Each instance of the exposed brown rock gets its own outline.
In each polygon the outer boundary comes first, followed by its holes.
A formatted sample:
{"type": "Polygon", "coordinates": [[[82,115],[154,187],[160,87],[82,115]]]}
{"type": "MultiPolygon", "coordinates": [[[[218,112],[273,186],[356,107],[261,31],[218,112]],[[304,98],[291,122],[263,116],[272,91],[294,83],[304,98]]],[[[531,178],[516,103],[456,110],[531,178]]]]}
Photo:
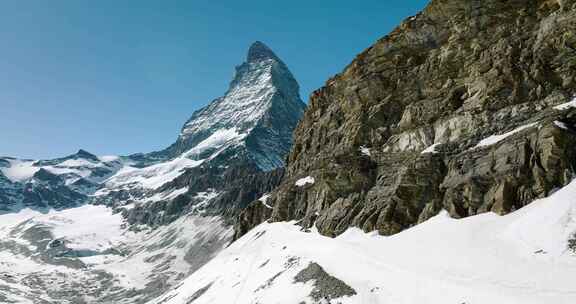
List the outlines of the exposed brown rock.
{"type": "MultiPolygon", "coordinates": [[[[553,106],[571,101],[576,91],[576,1],[433,0],[422,13],[406,20],[397,28],[358,56],[342,73],[334,77],[312,95],[303,119],[294,133],[294,145],[288,159],[287,173],[282,183],[269,200],[274,206],[270,221],[299,220],[305,228],[314,224],[322,234],[334,236],[353,226],[387,235],[395,233],[426,220],[444,208],[454,217],[464,217],[488,211],[504,214],[517,209],[567,183],[575,177],[576,159],[575,109],[557,110],[553,106]],[[489,146],[474,147],[483,139],[496,134],[502,134],[532,123],[536,124],[489,146]],[[305,187],[296,187],[294,181],[305,176],[314,176],[316,183],[305,187]],[[438,144],[436,153],[420,153],[432,144],[438,144]],[[555,121],[562,121],[568,128],[559,128],[555,121]],[[370,149],[370,156],[361,152],[362,147],[370,149]]],[[[242,232],[269,218],[267,213],[250,213],[254,208],[248,208],[241,217],[242,232]]]]}

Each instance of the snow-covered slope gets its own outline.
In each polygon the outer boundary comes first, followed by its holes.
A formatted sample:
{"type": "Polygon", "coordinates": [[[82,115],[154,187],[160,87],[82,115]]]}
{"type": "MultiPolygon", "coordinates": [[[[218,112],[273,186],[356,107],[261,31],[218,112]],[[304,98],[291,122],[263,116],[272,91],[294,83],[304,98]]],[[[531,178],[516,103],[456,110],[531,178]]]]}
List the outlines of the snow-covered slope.
{"type": "Polygon", "coordinates": [[[534,303],[576,303],[576,287],[572,280],[576,271],[576,254],[568,247],[575,244],[576,220],[576,180],[547,198],[536,201],[524,208],[505,216],[488,213],[461,219],[454,219],[443,213],[413,228],[390,237],[366,234],[357,229],[351,229],[335,239],[324,237],[314,232],[301,232],[299,226],[289,223],[262,224],[224,250],[214,259],[187,279],[179,287],[150,303],[180,304],[261,303],[360,303],[364,304],[397,303],[415,304],[460,303],[480,304],[493,303],[521,304],[534,303]]]}
{"type": "Polygon", "coordinates": [[[142,231],[129,230],[121,214],[113,214],[111,209],[103,206],[86,205],[81,207],[43,213],[27,209],[15,213],[0,215],[0,303],[140,303],[161,292],[165,287],[175,284],[200,266],[229,242],[231,231],[219,218],[213,217],[184,216],[171,224],[154,230],[144,227],[142,231]]]}
{"type": "Polygon", "coordinates": [[[218,130],[192,148],[172,159],[145,167],[140,168],[129,165],[125,166],[113,176],[106,180],[102,189],[95,195],[100,195],[112,191],[116,191],[123,188],[140,187],[154,190],[173,180],[189,168],[197,167],[205,161],[209,161],[215,158],[223,151],[230,148],[234,148],[243,144],[241,141],[246,137],[246,134],[241,134],[234,128],[232,129],[222,129],[218,130]]]}

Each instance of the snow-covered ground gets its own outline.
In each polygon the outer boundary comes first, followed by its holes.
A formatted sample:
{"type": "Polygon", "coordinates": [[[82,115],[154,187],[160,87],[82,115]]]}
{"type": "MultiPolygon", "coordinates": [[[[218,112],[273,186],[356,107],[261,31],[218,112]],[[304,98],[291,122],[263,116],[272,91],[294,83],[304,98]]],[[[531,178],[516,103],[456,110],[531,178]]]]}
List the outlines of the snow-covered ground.
{"type": "Polygon", "coordinates": [[[0,294],[0,303],[42,303],[46,301],[57,303],[139,303],[159,293],[164,288],[175,284],[206,262],[229,242],[232,230],[218,217],[184,216],[169,225],[153,230],[148,229],[138,232],[127,230],[121,214],[113,214],[111,209],[101,206],[86,205],[81,207],[45,213],[24,209],[19,212],[0,215],[0,294]]]}
{"type": "Polygon", "coordinates": [[[150,303],[184,304],[257,303],[309,303],[376,304],[385,303],[406,304],[445,303],[490,304],[494,303],[521,304],[576,303],[576,285],[572,282],[576,271],[576,256],[568,247],[568,241],[576,231],[576,180],[547,198],[535,201],[531,205],[505,216],[488,213],[463,219],[452,219],[444,212],[424,223],[391,237],[385,237],[352,229],[334,239],[322,236],[315,232],[305,233],[292,223],[262,224],[234,243],[201,269],[189,277],[177,288],[150,303]]]}
{"type": "Polygon", "coordinates": [[[267,201],[270,196],[269,194],[264,194],[263,196],[258,199],[258,201],[259,201],[266,207],[270,209],[274,208],[268,204],[267,201]]]}
{"type": "Polygon", "coordinates": [[[366,146],[361,146],[359,149],[359,150],[362,154],[367,156],[371,156],[371,153],[370,148],[364,147],[366,146]]]}

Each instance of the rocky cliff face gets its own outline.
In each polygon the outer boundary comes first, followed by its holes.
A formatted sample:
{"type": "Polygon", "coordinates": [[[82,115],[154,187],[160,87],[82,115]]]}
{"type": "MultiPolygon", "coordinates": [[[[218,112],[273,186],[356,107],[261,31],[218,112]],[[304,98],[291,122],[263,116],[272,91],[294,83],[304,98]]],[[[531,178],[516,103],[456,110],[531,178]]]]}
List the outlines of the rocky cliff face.
{"type": "Polygon", "coordinates": [[[127,158],[130,166],[106,181],[106,186],[95,194],[94,203],[110,205],[122,210],[130,223],[156,226],[170,223],[184,214],[193,213],[207,215],[223,216],[228,222],[249,203],[277,186],[284,173],[284,160],[292,143],[292,133],[305,108],[299,96],[299,86],[285,64],[263,42],[255,42],[249,49],[246,61],[236,68],[236,73],[226,94],[194,113],[184,126],[176,142],[165,150],[146,154],[133,155],[127,158]]]}
{"type": "Polygon", "coordinates": [[[305,228],[315,225],[322,234],[336,236],[352,226],[386,235],[393,234],[426,220],[445,208],[452,217],[460,218],[488,211],[504,214],[519,208],[537,198],[546,196],[575,177],[576,163],[576,101],[571,103],[576,93],[576,5],[574,1],[481,1],[433,0],[421,13],[406,20],[397,28],[358,56],[342,73],[329,80],[324,87],[314,93],[303,118],[295,131],[294,144],[288,159],[287,172],[282,185],[267,198],[273,210],[256,201],[240,215],[236,230],[236,238],[263,220],[280,221],[298,219],[305,228]]]}

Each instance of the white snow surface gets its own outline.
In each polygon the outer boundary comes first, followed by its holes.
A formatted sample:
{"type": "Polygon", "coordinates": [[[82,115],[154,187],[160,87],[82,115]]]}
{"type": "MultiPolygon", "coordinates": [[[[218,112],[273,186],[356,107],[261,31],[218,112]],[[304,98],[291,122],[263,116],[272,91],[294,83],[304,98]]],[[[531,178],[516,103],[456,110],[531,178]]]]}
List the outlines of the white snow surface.
{"type": "Polygon", "coordinates": [[[520,132],[526,129],[534,127],[538,125],[538,123],[532,123],[530,124],[524,125],[517,128],[509,132],[503,134],[495,135],[490,136],[480,141],[474,148],[484,147],[488,146],[493,145],[507,138],[508,137],[520,132]]]}
{"type": "Polygon", "coordinates": [[[564,123],[560,121],[554,121],[554,123],[557,127],[562,129],[569,130],[568,126],[564,123]]]}
{"type": "Polygon", "coordinates": [[[248,135],[245,133],[240,133],[235,127],[230,129],[222,129],[218,130],[206,139],[199,143],[192,149],[184,154],[189,155],[198,154],[203,152],[209,149],[220,148],[228,144],[233,143],[239,144],[241,140],[245,138],[248,135]]]}
{"type": "Polygon", "coordinates": [[[21,182],[30,179],[40,168],[33,166],[34,162],[35,161],[25,160],[9,159],[10,167],[0,167],[0,171],[9,179],[14,182],[21,182]]]}
{"type": "Polygon", "coordinates": [[[555,106],[554,109],[562,111],[567,110],[571,108],[572,108],[576,107],[576,96],[572,101],[559,105],[555,106]]]}
{"type": "Polygon", "coordinates": [[[274,208],[268,204],[267,201],[270,196],[269,194],[264,194],[263,196],[258,199],[264,206],[270,209],[274,208]]]}
{"type": "Polygon", "coordinates": [[[186,279],[180,286],[148,304],[185,304],[193,300],[194,304],[246,303],[328,303],[312,301],[309,296],[315,282],[295,283],[294,276],[312,262],[317,263],[329,274],[344,282],[355,290],[356,295],[333,300],[329,303],[356,304],[372,304],[387,303],[410,304],[466,303],[475,304],[499,303],[514,304],[576,304],[576,286],[572,283],[576,270],[576,255],[567,249],[567,241],[576,232],[576,181],[551,195],[513,213],[504,216],[488,213],[462,219],[453,219],[443,212],[424,223],[390,237],[385,237],[372,233],[367,234],[355,228],[334,239],[322,236],[315,232],[306,233],[293,223],[266,223],[262,224],[224,250],[209,263],[186,279]]]}
{"type": "MultiPolygon", "coordinates": [[[[0,287],[8,286],[13,290],[6,293],[0,288],[0,296],[6,296],[17,303],[38,303],[40,299],[53,303],[65,303],[58,300],[54,300],[43,290],[29,287],[23,278],[30,276],[39,277],[48,290],[66,290],[70,288],[87,303],[93,303],[97,299],[89,295],[89,289],[99,287],[102,282],[98,272],[104,271],[112,276],[114,292],[144,289],[147,284],[158,278],[166,278],[166,284],[173,285],[180,281],[179,277],[190,275],[194,263],[199,263],[202,259],[187,257],[189,251],[202,255],[207,260],[226,245],[232,233],[231,228],[225,225],[220,217],[196,216],[192,215],[184,216],[172,223],[154,230],[135,232],[127,230],[119,213],[113,214],[112,210],[103,206],[86,205],[81,207],[45,213],[25,209],[20,212],[0,215],[0,243],[13,247],[15,243],[28,249],[32,255],[28,255],[25,251],[4,249],[0,253],[0,287]],[[64,241],[67,247],[80,252],[91,252],[91,254],[78,258],[87,267],[77,268],[52,264],[33,258],[43,254],[48,248],[39,247],[25,238],[26,231],[39,227],[50,232],[50,240],[58,239],[64,241]],[[120,255],[106,249],[113,249],[124,254],[120,255]],[[79,290],[77,286],[85,286],[86,290],[79,290]],[[202,252],[196,248],[208,248],[202,252]]],[[[133,304],[135,300],[144,295],[134,294],[134,298],[127,298],[113,303],[133,304]]]]}
{"type": "Polygon", "coordinates": [[[423,154],[431,153],[434,154],[439,153],[436,150],[436,148],[441,144],[437,143],[428,147],[420,153],[423,154]]]}
{"type": "Polygon", "coordinates": [[[156,189],[168,182],[174,179],[183,173],[184,169],[195,167],[201,164],[204,160],[194,160],[187,158],[184,154],[172,160],[142,168],[137,168],[129,166],[124,167],[106,181],[106,188],[95,195],[97,195],[110,189],[136,184],[140,185],[145,188],[156,189]]]}
{"type": "Polygon", "coordinates": [[[250,126],[244,131],[248,132],[270,107],[270,100],[277,90],[272,81],[272,72],[274,61],[273,59],[252,63],[247,63],[244,69],[238,72],[227,93],[197,115],[185,125],[180,135],[185,138],[189,136],[216,126],[226,126],[237,125],[250,126]]]}
{"type": "Polygon", "coordinates": [[[310,176],[309,176],[302,178],[296,181],[295,184],[296,186],[301,187],[307,184],[314,184],[315,182],[315,181],[314,177],[310,176]]]}
{"type": "Polygon", "coordinates": [[[163,201],[168,201],[173,199],[187,192],[189,188],[185,187],[168,191],[155,193],[152,197],[146,199],[147,202],[155,202],[165,200],[163,201]]]}
{"type": "Polygon", "coordinates": [[[111,248],[124,241],[122,225],[122,218],[120,214],[111,214],[110,209],[104,206],[85,205],[81,207],[68,209],[64,212],[50,211],[47,215],[35,216],[30,222],[30,224],[41,224],[51,228],[53,234],[56,239],[64,238],[68,241],[67,247],[74,249],[95,250],[100,251],[111,248]]]}
{"type": "Polygon", "coordinates": [[[119,188],[125,188],[139,186],[148,189],[156,189],[180,176],[186,169],[198,166],[208,159],[212,159],[225,149],[231,146],[242,144],[242,140],[246,137],[246,133],[239,133],[235,128],[219,130],[186,152],[171,160],[142,168],[137,168],[129,166],[124,167],[106,181],[106,187],[95,194],[100,195],[105,194],[111,190],[115,190],[119,188]],[[216,149],[207,159],[193,159],[205,151],[211,149],[216,149]]]}
{"type": "Polygon", "coordinates": [[[101,161],[106,162],[120,161],[120,157],[115,155],[103,155],[105,156],[100,156],[98,157],[101,161]]]}

